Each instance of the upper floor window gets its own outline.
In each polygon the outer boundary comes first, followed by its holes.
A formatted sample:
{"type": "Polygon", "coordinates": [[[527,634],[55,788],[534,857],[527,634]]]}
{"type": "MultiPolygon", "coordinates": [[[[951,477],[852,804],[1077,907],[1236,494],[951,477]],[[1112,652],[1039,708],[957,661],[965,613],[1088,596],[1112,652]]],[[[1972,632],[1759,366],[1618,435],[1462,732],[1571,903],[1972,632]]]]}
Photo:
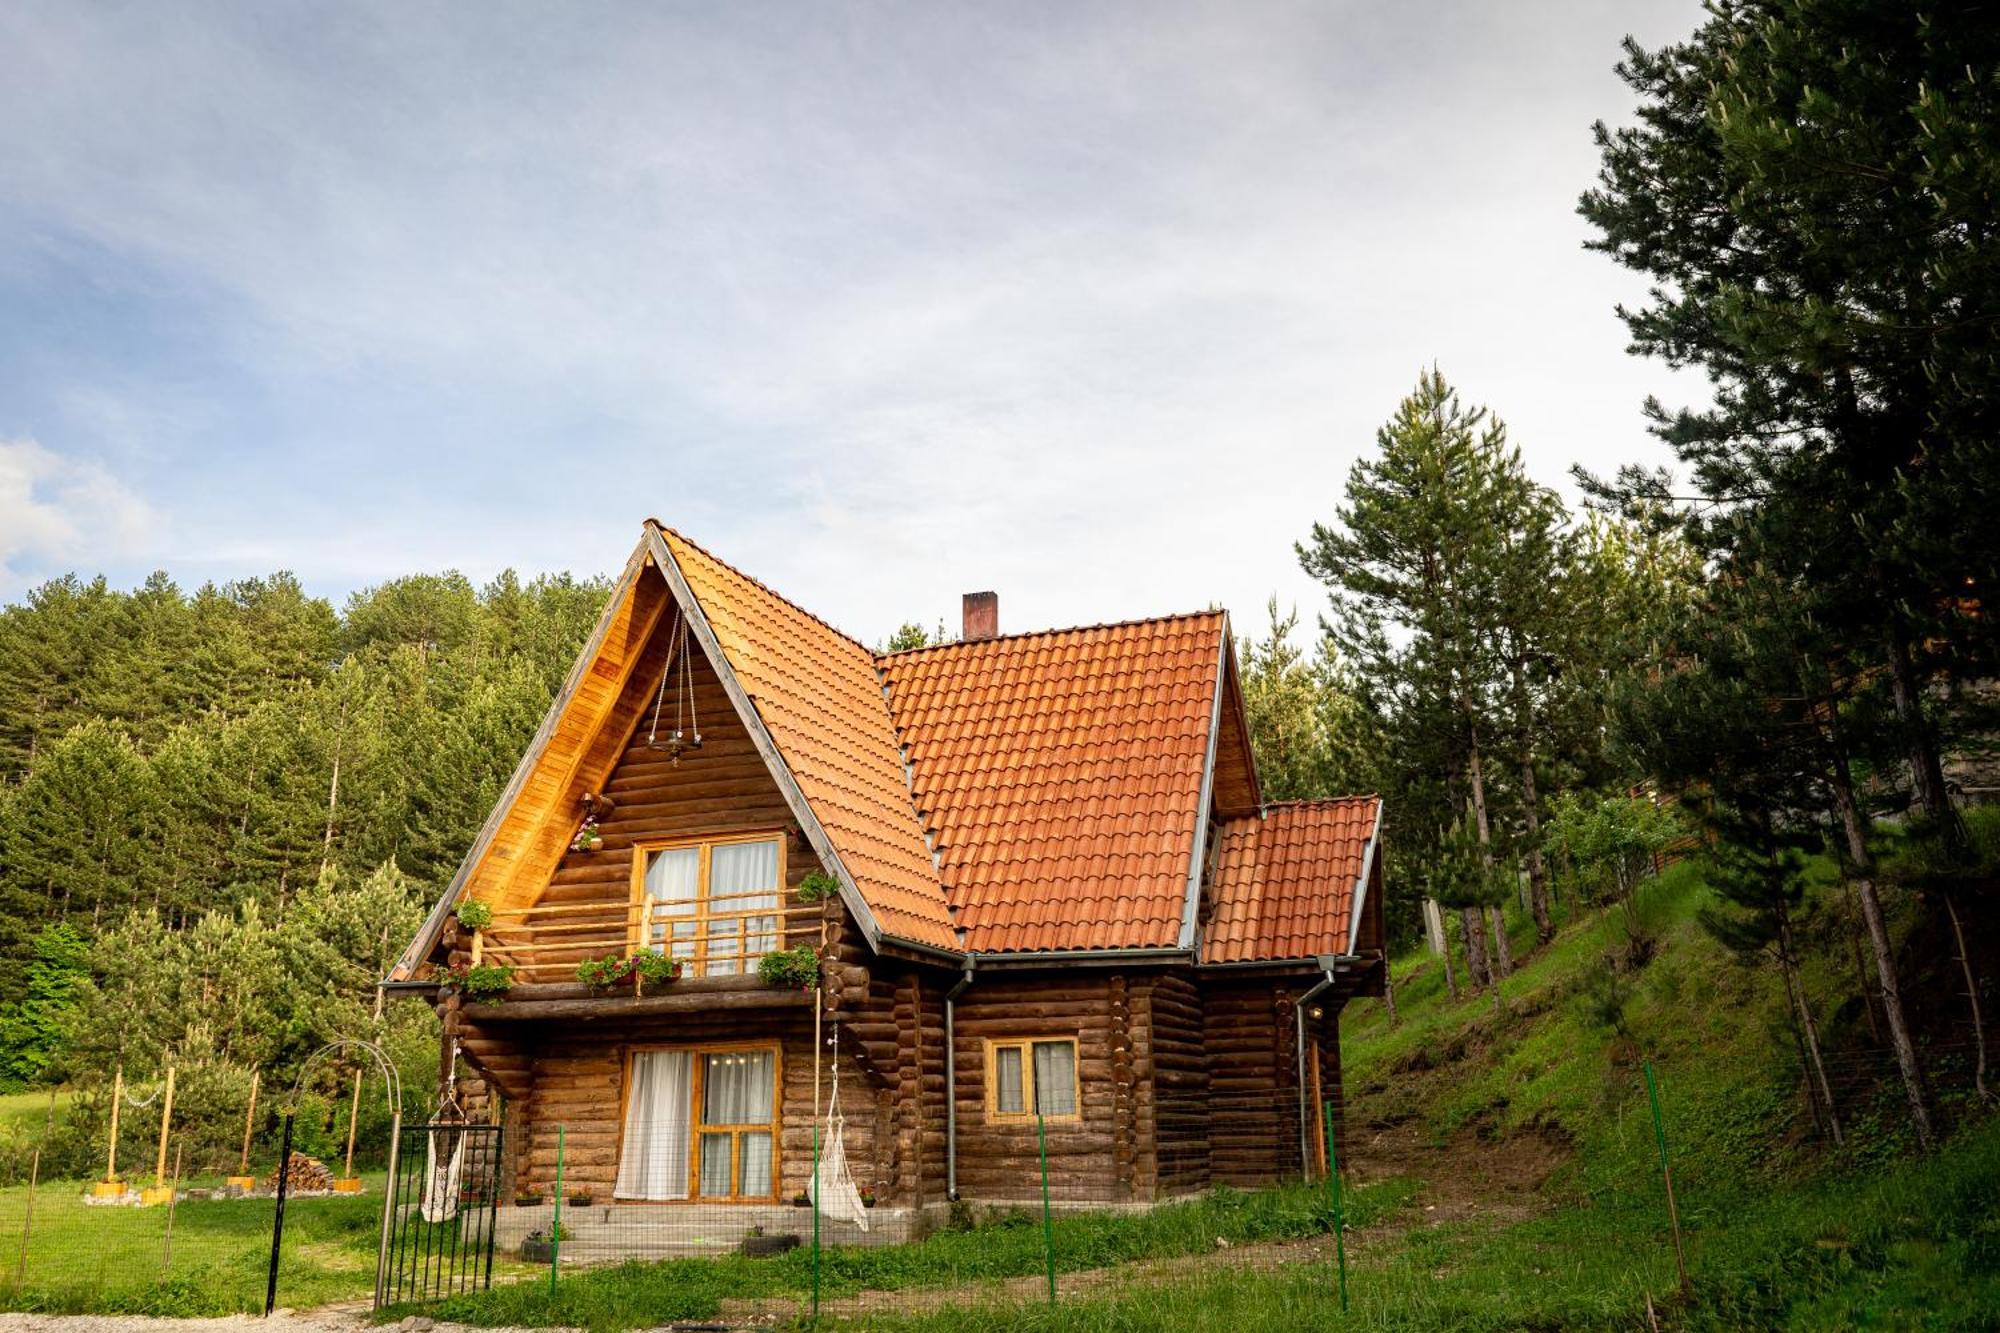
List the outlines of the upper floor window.
{"type": "Polygon", "coordinates": [[[779,835],[753,835],[669,844],[641,844],[635,848],[635,894],[639,907],[638,935],[645,948],[681,959],[693,975],[728,975],[752,970],[760,957],[779,948],[781,898],[785,875],[783,838],[779,835]]]}

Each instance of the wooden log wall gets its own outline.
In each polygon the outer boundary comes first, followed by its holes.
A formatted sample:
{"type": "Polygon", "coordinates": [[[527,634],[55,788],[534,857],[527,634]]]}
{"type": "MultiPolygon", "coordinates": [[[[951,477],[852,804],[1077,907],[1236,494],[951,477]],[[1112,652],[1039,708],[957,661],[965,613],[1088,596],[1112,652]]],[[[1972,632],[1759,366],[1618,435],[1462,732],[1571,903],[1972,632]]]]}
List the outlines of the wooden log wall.
{"type": "Polygon", "coordinates": [[[1068,1037],[1077,1040],[1081,1120],[1048,1124],[1047,1137],[1051,1192],[1054,1198],[1108,1203],[1133,1197],[1138,1145],[1135,1039],[1126,979],[1083,969],[1066,972],[979,977],[956,1004],[956,1097],[958,1112],[958,1179],[961,1196],[981,1200],[1023,1200],[1040,1197],[1040,1166],[1035,1121],[993,1123],[986,1114],[986,1093],[991,1077],[984,1045],[986,1039],[1068,1037]]]}
{"type": "MultiPolygon", "coordinates": [[[[637,674],[627,688],[641,695],[635,723],[603,789],[616,805],[598,824],[604,842],[597,851],[566,851],[539,903],[585,909],[582,916],[563,915],[563,923],[601,922],[605,937],[588,936],[573,949],[534,955],[536,965],[551,964],[560,974],[584,958],[618,951],[630,901],[633,848],[637,842],[781,830],[788,836],[785,854],[789,889],[820,865],[706,659],[690,643],[692,697],[703,740],[702,748],[682,754],[677,765],[667,754],[646,747],[658,682],[657,671],[637,674]]],[[[818,941],[818,922],[794,917],[788,924],[787,945],[818,941]]],[[[675,667],[661,711],[661,730],[673,728],[680,671],[675,667]]],[[[543,969],[536,980],[568,980],[543,969]]],[[[509,937],[533,933],[514,926],[509,937]]],[[[783,905],[798,905],[788,893],[783,905]]]]}
{"type": "Polygon", "coordinates": [[[1214,1183],[1253,1188],[1298,1176],[1300,1161],[1293,996],[1310,986],[1264,981],[1205,981],[1202,986],[1205,1043],[1210,1067],[1211,1177],[1214,1183]]]}
{"type": "MultiPolygon", "coordinates": [[[[812,1016],[809,1009],[778,1011],[754,1017],[709,1015],[640,1020],[582,1038],[552,1030],[535,1051],[533,1091],[523,1106],[511,1107],[510,1126],[525,1143],[516,1174],[516,1192],[547,1194],[553,1190],[559,1127],[563,1129],[566,1190],[590,1193],[596,1203],[612,1202],[621,1140],[627,1052],[636,1046],[725,1044],[771,1040],[781,1047],[780,1200],[789,1200],[811,1177],[814,1073],[812,1016]]],[[[857,1062],[841,1055],[841,1109],[846,1118],[845,1142],[849,1167],[859,1185],[876,1189],[886,1205],[901,1203],[876,1128],[875,1089],[857,1062]]],[[[821,1098],[830,1096],[833,1056],[826,1051],[821,1068],[821,1098]]]]}
{"type": "Polygon", "coordinates": [[[1205,1043],[1201,993],[1190,976],[1179,971],[1156,975],[1145,989],[1145,1032],[1149,1035],[1150,1085],[1146,1095],[1153,1109],[1155,1148],[1154,1187],[1159,1198],[1206,1190],[1211,1184],[1210,1158],[1212,1094],[1209,1056],[1205,1043]]]}

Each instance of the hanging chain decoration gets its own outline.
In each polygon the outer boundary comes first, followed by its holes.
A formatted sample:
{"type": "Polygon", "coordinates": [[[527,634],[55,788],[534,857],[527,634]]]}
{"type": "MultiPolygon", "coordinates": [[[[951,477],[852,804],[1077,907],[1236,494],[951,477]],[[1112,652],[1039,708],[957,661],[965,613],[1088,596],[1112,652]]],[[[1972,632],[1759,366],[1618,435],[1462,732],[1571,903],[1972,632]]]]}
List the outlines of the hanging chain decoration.
{"type": "Polygon", "coordinates": [[[163,1080],[156,1085],[151,1094],[142,1100],[134,1099],[128,1089],[121,1094],[125,1105],[134,1109],[143,1109],[151,1105],[158,1100],[165,1085],[163,1080]]]}
{"type": "Polygon", "coordinates": [[[703,740],[699,729],[692,686],[687,617],[678,616],[678,641],[673,650],[679,669],[679,680],[676,689],[676,710],[673,727],[663,738],[660,733],[660,721],[665,697],[676,663],[671,661],[663,672],[656,697],[646,748],[665,752],[676,768],[681,754],[700,749],[703,740]]]}

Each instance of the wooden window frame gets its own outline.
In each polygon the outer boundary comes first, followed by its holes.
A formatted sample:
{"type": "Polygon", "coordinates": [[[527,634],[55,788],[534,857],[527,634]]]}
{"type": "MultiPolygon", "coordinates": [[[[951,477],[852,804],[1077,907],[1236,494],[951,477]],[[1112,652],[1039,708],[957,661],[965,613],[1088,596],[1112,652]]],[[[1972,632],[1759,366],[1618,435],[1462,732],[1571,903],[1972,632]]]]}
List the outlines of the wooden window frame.
{"type": "Polygon", "coordinates": [[[1083,1118],[1082,1069],[1079,1037],[1069,1034],[1049,1034],[1015,1037],[987,1038],[983,1040],[985,1067],[985,1113],[989,1122],[1004,1124],[1033,1123],[1037,1118],[1037,1097],[1033,1064],[1033,1049],[1036,1045],[1062,1043],[1071,1047],[1075,1112],[1043,1115],[1041,1119],[1046,1123],[1080,1122],[1083,1118]],[[1003,1048],[1018,1048],[1021,1052],[1022,1064],[1023,1110],[1019,1112],[1001,1111],[998,1106],[997,1051],[1003,1048]]]}
{"type": "MultiPolygon", "coordinates": [[[[710,921],[734,919],[740,952],[734,956],[738,971],[719,975],[751,976],[756,959],[746,953],[750,937],[747,927],[749,917],[767,915],[775,917],[774,951],[786,948],[786,898],[789,881],[788,833],[782,828],[714,835],[635,841],[630,870],[631,931],[627,942],[632,955],[651,948],[652,905],[644,884],[650,856],[660,852],[698,848],[697,893],[695,900],[695,956],[686,961],[690,976],[709,976],[710,921]],[[778,846],[777,863],[776,906],[769,911],[712,912],[709,890],[712,853],[715,847],[772,841],[778,846]]],[[[673,940],[669,932],[665,951],[671,956],[673,940]]]]}
{"type": "MultiPolygon", "coordinates": [[[[622,1165],[629,1114],[633,1058],[642,1053],[687,1052],[691,1062],[690,1115],[686,1199],[614,1199],[615,1204],[640,1206],[758,1203],[784,1202],[782,1143],[784,1091],[784,1054],[782,1041],[773,1039],[734,1042],[643,1044],[627,1047],[622,1058],[622,1082],[619,1106],[618,1154],[613,1173],[622,1165]],[[773,1058],[772,1117],[768,1127],[772,1144],[772,1194],[766,1195],[703,1196],[699,1190],[700,1141],[704,1128],[705,1056],[744,1052],[769,1052],[773,1058]]],[[[731,1133],[731,1180],[733,1189],[740,1179],[742,1133],[763,1131],[766,1127],[762,1122],[747,1122],[737,1125],[705,1126],[711,1132],[731,1133]]]]}

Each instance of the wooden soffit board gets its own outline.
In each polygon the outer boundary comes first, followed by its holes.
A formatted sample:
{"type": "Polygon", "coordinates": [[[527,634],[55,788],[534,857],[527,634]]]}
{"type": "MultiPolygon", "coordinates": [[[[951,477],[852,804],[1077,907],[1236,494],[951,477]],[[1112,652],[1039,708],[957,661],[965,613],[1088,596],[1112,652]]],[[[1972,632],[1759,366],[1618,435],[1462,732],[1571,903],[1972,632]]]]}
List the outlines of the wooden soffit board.
{"type": "MultiPolygon", "coordinates": [[[[620,599],[600,639],[558,704],[546,731],[471,870],[459,896],[477,898],[503,909],[529,907],[540,897],[568,847],[582,814],[582,794],[598,784],[632,723],[619,706],[659,627],[672,619],[672,600],[665,579],[650,562],[644,562],[620,591],[620,599]]],[[[656,646],[652,655],[657,664],[661,649],[656,646]]]]}

